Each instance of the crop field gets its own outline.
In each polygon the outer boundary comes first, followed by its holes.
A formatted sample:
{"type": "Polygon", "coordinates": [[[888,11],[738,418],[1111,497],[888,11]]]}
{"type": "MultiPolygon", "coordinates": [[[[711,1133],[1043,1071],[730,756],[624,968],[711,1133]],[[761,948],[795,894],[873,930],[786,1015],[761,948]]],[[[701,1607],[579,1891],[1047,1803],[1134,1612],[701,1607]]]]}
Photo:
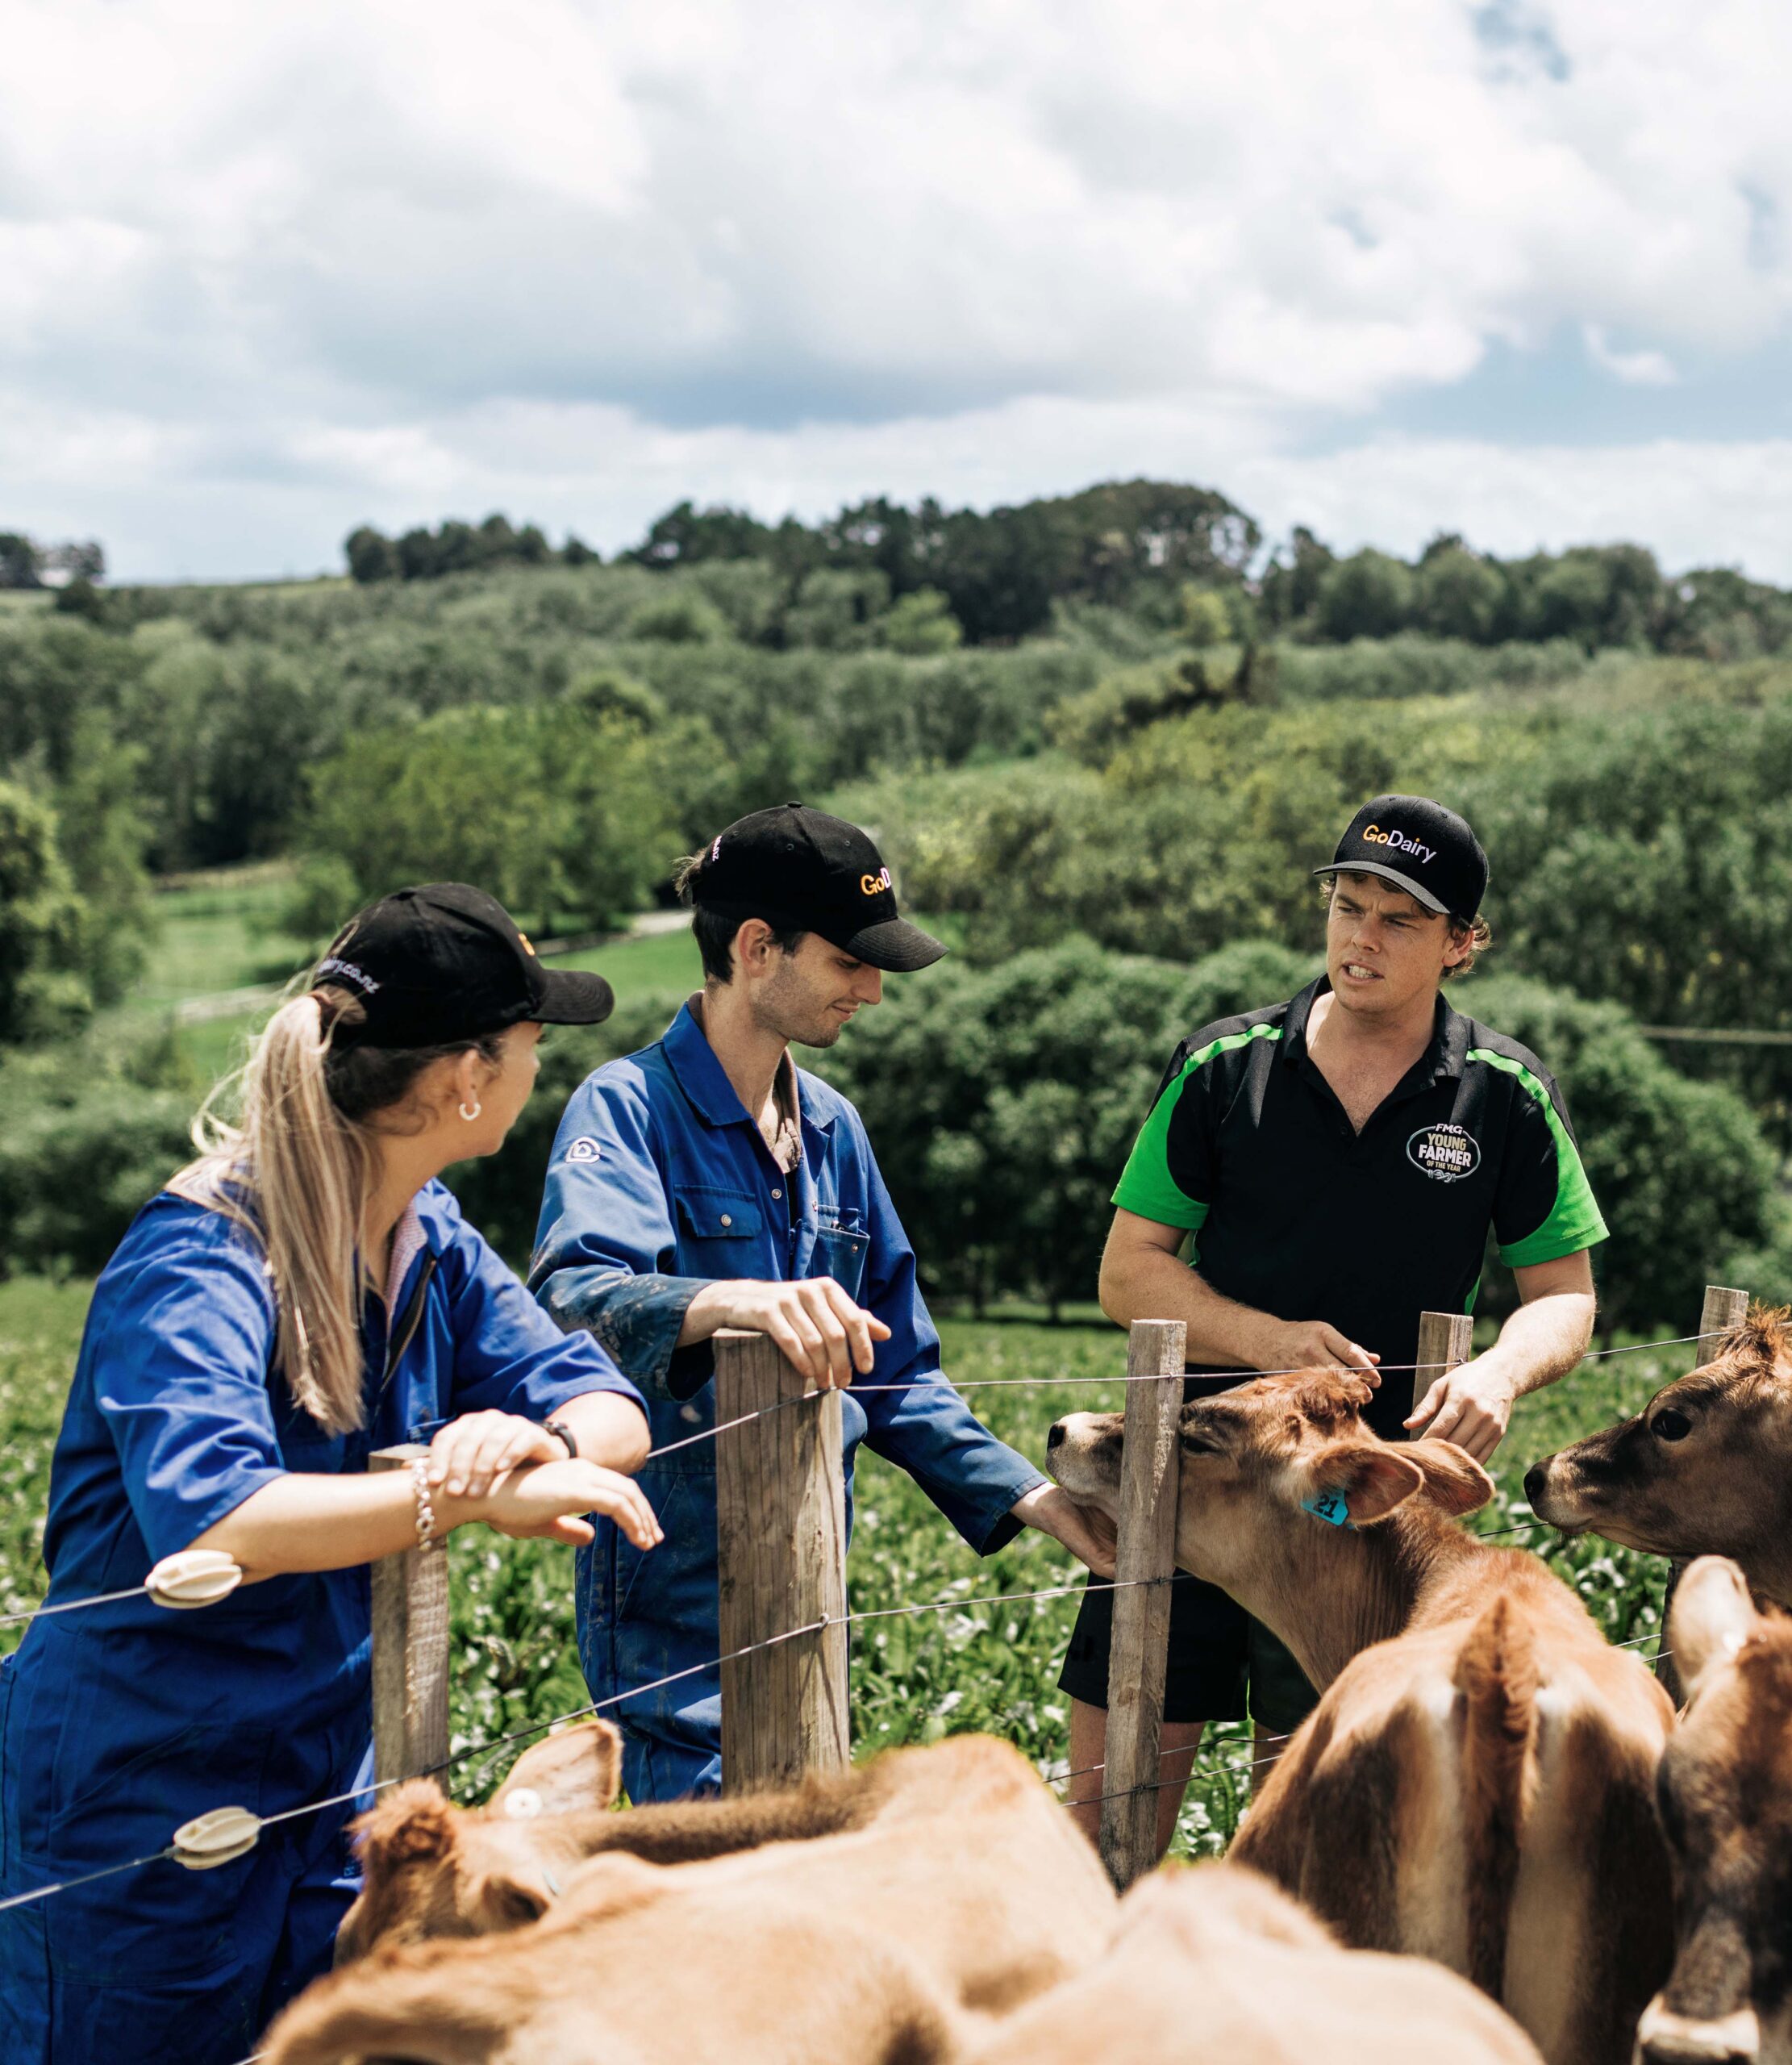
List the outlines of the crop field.
{"type": "MultiPolygon", "coordinates": [[[[1069,1707],[1055,1680],[1076,1603],[1073,1595],[986,1607],[981,1597],[1073,1583],[1080,1572],[1054,1542],[1031,1533],[987,1562],[967,1550],[911,1481],[868,1454],[859,1462],[856,1528],[848,1571],[854,1610],[939,1603],[941,1611],[879,1621],[853,1632],[852,1708],[856,1754],[966,1730],[988,1730],[1015,1741],[1048,1774],[1065,1770],[1069,1707]]],[[[572,1645],[571,1551],[548,1545],[511,1542],[473,1527],[456,1536],[450,1550],[455,1608],[453,1739],[457,1750],[574,1710],[586,1699],[572,1645]]],[[[52,1444],[78,1341],[89,1286],[25,1278],[0,1284],[0,1612],[28,1609],[44,1588],[39,1549],[52,1444]]],[[[1094,1325],[1048,1325],[1017,1319],[944,1322],[947,1368],[997,1433],[1037,1458],[1052,1420],[1065,1411],[1117,1407],[1124,1347],[1114,1329],[1094,1325]]],[[[1490,1529],[1529,1521],[1520,1481],[1528,1463],[1578,1435],[1633,1411],[1660,1385],[1690,1366],[1689,1348],[1631,1351],[1587,1364],[1557,1387],[1521,1402],[1495,1467],[1498,1501],[1468,1524],[1490,1529]]],[[[1547,1550],[1616,1642],[1651,1637],[1658,1630],[1663,1565],[1589,1537],[1561,1545],[1543,1530],[1510,1538],[1547,1550]]],[[[1177,1848],[1187,1854],[1223,1849],[1247,1798],[1248,1731],[1228,1727],[1204,1750],[1181,1820],[1177,1848]]],[[[473,1759],[462,1769],[467,1797],[483,1792],[504,1763],[473,1759]]],[[[0,1650],[13,1646],[20,1629],[0,1628],[0,1650]]]]}

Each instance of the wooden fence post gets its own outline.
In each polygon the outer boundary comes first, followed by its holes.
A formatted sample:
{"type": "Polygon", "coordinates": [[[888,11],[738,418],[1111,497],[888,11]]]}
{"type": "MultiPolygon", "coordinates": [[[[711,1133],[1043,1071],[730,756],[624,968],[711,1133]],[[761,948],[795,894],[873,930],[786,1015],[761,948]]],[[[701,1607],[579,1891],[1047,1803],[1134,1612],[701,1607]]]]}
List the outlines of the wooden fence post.
{"type": "Polygon", "coordinates": [[[808,1771],[843,1769],[850,1752],[841,1400],[836,1390],[804,1400],[805,1381],[766,1335],[729,1329],[715,1335],[715,1397],[718,1425],[752,1413],[765,1414],[719,1436],[716,1454],[720,1647],[723,1655],[826,1619],[827,1625],[721,1665],[723,1790],[731,1795],[794,1783],[808,1771]]]}
{"type": "MultiPolygon", "coordinates": [[[[427,1550],[413,1548],[374,1562],[371,1568],[373,1721],[377,1781],[417,1775],[440,1768],[448,1756],[449,1594],[447,1550],[444,1546],[427,1550]]],[[[406,1444],[371,1453],[368,1462],[370,1472],[407,1470],[412,1460],[426,1457],[429,1450],[421,1444],[406,1444]]]]}
{"type": "Polygon", "coordinates": [[[1743,1321],[1748,1312],[1749,1294],[1744,1290],[1707,1284],[1704,1291],[1698,1329],[1700,1337],[1694,1367],[1702,1367],[1714,1360],[1720,1338],[1743,1321]]]}
{"type": "Polygon", "coordinates": [[[1467,1312],[1427,1312],[1421,1313],[1416,1352],[1416,1366],[1413,1373],[1411,1411],[1415,1411],[1431,1385],[1449,1369],[1470,1358],[1473,1343],[1473,1317],[1467,1312]]]}
{"type": "MultiPolygon", "coordinates": [[[[1741,1289],[1707,1284],[1704,1288],[1694,1368],[1702,1367],[1714,1359],[1720,1338],[1746,1317],[1750,1295],[1741,1289]]],[[[1682,1702],[1683,1689],[1669,1654],[1661,1650],[1661,1642],[1665,1642],[1669,1606],[1690,1559],[1669,1558],[1661,1609],[1661,1630],[1654,1672],[1677,1706],[1682,1702]]]]}
{"type": "Polygon", "coordinates": [[[1133,1321],[1129,1331],[1127,1395],[1115,1578],[1125,1588],[1115,1591],[1098,1846],[1101,1857],[1116,1886],[1122,1890],[1155,1866],[1161,1783],[1161,1744],[1179,1479],[1178,1423],[1183,1398],[1186,1328],[1181,1320],[1133,1321]]]}

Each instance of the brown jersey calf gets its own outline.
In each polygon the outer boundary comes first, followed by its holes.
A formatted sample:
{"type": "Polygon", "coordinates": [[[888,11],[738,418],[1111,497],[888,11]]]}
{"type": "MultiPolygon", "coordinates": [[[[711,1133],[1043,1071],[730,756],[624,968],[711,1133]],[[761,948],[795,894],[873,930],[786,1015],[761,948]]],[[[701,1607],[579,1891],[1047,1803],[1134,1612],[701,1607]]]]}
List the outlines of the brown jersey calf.
{"type": "Polygon", "coordinates": [[[1694,1562],[1674,1597],[1667,1633],[1690,1700],[1661,1766],[1659,1800],[1673,1862],[1678,1902],[1678,1944],[1671,1977],[1643,2016],[1638,2053],[1644,2065],[1792,2065],[1792,1618],[1757,1612],[1739,1566],[1714,1556],[1694,1562]]]}
{"type": "MultiPolygon", "coordinates": [[[[1533,1555],[1480,1543],[1451,1522],[1489,1496],[1491,1481],[1464,1452],[1440,1441],[1386,1445],[1360,1425],[1369,1386],[1338,1370],[1258,1379],[1182,1409],[1177,1556],[1181,1566],[1223,1587],[1286,1642],[1323,1696],[1254,1804],[1231,1853],[1298,1895],[1356,1948],[1419,1952],[1452,1967],[1503,2003],[1553,2065],[1618,2065],[1628,2057],[1638,2013],[1667,1967],[1671,1941],[1668,1865],[1652,1805],[1655,1771],[1673,1716],[1669,1702],[1640,1662],[1608,1646],[1575,1596],[1533,1555]]],[[[1117,1512],[1122,1416],[1077,1415],[1052,1429],[1048,1465],[1073,1496],[1117,1512]]]]}
{"type": "Polygon", "coordinates": [[[1647,1553],[1687,1558],[1708,1554],[1727,1555],[1740,1565],[1754,1591],[1784,1606],[1792,1607],[1792,1335],[1786,1311],[1757,1308],[1722,1341],[1714,1361],[1660,1390],[1637,1416],[1587,1437],[1534,1465],[1524,1480],[1527,1496],[1539,1516],[1568,1533],[1588,1531],[1647,1553]]]}
{"type": "Polygon", "coordinates": [[[357,1825],[364,1884],[339,1931],[335,1960],[340,1967],[381,1944],[484,1934],[519,1927],[542,1916],[581,1865],[596,1855],[619,1851],[661,1865],[712,1858],[771,1842],[810,1839],[869,1825],[876,1820],[959,1813],[978,1794],[986,1738],[964,1736],[927,1747],[892,1750],[858,1769],[809,1778],[797,1788],[723,1800],[706,1799],[612,1812],[619,1783],[620,1738],[611,1723],[595,1719],[563,1730],[526,1751],[483,1808],[453,1807],[432,1779],[410,1780],[392,1789],[357,1825]]]}
{"type": "Polygon", "coordinates": [[[910,1769],[956,1779],[933,1791],[918,1783],[899,1810],[848,1833],[781,1842],[669,1868],[627,1855],[594,1856],[575,1871],[548,1913],[532,1925],[472,1940],[387,1946],[315,1983],[273,2027],[265,2053],[272,2065],[396,2058],[447,2065],[912,2065],[947,2056],[965,2034],[1078,1971],[1106,1950],[1117,1909],[1111,1887],[1094,1853],[1020,1753],[988,1738],[969,1737],[908,1755],[910,1769]]]}
{"type": "Polygon", "coordinates": [[[1460,1979],[1426,1960],[1345,1950],[1313,1917],[1256,1873],[1227,1863],[1164,1867],[1139,1882],[1121,1904],[1119,1929],[1107,1957],[1015,2014],[967,2065],[1093,2065],[1105,2059],[1133,2065],[1540,2065],[1536,2049],[1509,2016],[1460,1979]]]}

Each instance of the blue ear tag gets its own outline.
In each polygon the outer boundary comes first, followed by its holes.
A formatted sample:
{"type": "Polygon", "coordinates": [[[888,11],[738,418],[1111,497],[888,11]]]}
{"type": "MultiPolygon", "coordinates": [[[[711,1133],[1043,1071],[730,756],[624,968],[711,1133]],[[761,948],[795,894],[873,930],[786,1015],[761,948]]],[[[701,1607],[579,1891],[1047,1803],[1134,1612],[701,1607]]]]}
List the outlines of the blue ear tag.
{"type": "Polygon", "coordinates": [[[1302,1509],[1314,1514],[1331,1525],[1353,1529],[1353,1525],[1349,1518],[1345,1496],[1339,1490],[1321,1491],[1302,1504],[1302,1509]]]}

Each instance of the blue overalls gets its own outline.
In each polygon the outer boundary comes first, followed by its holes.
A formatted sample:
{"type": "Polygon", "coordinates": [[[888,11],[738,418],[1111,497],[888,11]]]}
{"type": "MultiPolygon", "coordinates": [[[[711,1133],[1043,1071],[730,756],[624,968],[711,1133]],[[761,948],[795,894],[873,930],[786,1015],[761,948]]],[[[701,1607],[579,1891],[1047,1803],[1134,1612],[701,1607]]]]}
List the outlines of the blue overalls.
{"type": "MultiPolygon", "coordinates": [[[[370,1425],[360,1433],[331,1437],[301,1412],[271,1365],[275,1308],[258,1250],[223,1215],[165,1191],[144,1208],[97,1283],[52,1465],[45,1549],[50,1604],[126,1588],[282,1473],[361,1471],[372,1449],[427,1436],[444,1418],[489,1407],[541,1419],[577,1395],[604,1389],[640,1398],[594,1340],[559,1332],[460,1212],[449,1192],[431,1183],[398,1232],[412,1254],[391,1303],[370,1295],[362,1318],[370,1425]]],[[[170,1612],[143,1597],[37,1621],[0,1671],[0,1898],[161,1850],[188,1818],[227,1804],[267,1816],[370,1781],[369,1572],[359,1567],[266,1579],[203,1609],[170,1612]]],[[[244,1858],[200,1874],[163,1860],[0,1914],[0,2057],[9,2065],[235,2065],[282,2001],[328,1964],[334,1932],[354,1892],[343,1805],[272,1827],[244,1858]]]]}
{"type": "MultiPolygon", "coordinates": [[[[915,1262],[853,1105],[814,1074],[795,1070],[802,1154],[795,1213],[781,1170],[686,1004],[659,1043],[595,1070],[569,1100],[551,1159],[530,1284],[563,1327],[590,1329],[646,1395],[656,1450],[715,1425],[711,1344],[676,1347],[686,1307],[707,1280],[831,1278],[891,1329],[865,1383],[899,1387],[844,1393],[843,1429],[850,1525],[852,1460],[860,1441],[909,1472],[973,1548],[988,1555],[1019,1531],[1008,1510],[1044,1476],[985,1429],[939,1371],[940,1341],[915,1283],[915,1262]]],[[[715,1440],[699,1440],[645,1463],[638,1479],[663,1524],[665,1541],[644,1557],[607,1522],[578,1556],[577,1617],[581,1665],[593,1698],[602,1700],[719,1655],[715,1440]]],[[[711,1669],[610,1710],[624,1733],[624,1781],[634,1801],[661,1800],[718,1788],[720,1777],[720,1677],[711,1669]]]]}

